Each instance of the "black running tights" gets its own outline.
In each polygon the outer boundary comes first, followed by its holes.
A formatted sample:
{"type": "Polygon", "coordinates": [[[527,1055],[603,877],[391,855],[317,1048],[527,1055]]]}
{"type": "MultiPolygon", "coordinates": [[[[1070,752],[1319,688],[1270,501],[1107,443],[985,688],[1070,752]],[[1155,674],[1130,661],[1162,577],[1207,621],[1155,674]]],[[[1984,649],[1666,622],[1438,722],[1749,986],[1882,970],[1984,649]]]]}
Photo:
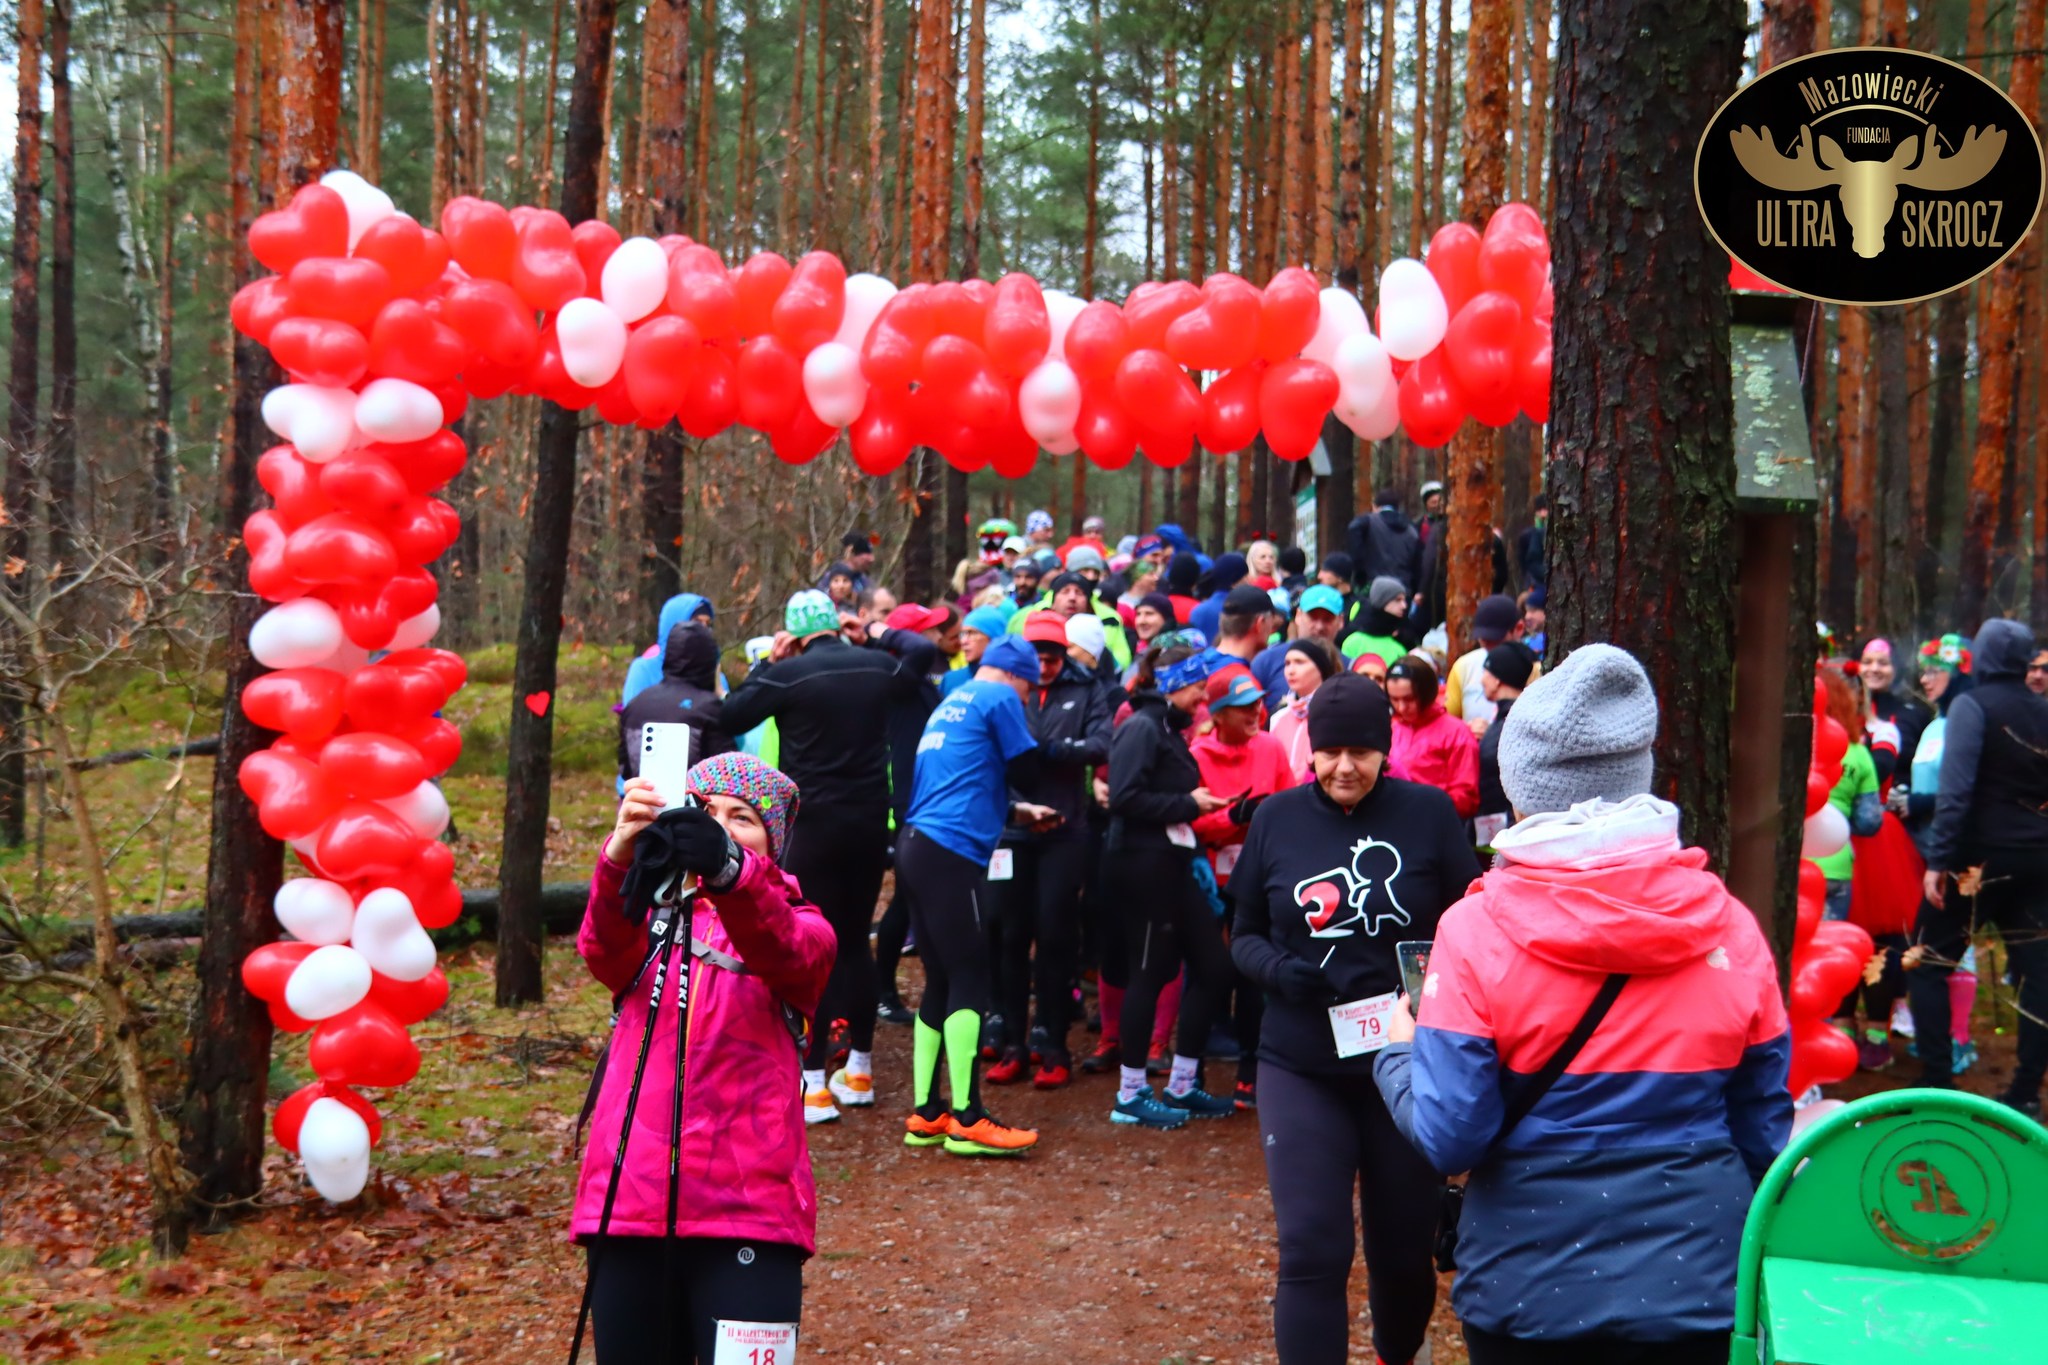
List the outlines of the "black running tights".
{"type": "Polygon", "coordinates": [[[751,1240],[680,1238],[666,1245],[660,1237],[609,1236],[590,1238],[591,1269],[595,1279],[591,1320],[598,1365],[712,1365],[720,1321],[793,1324],[801,1319],[803,1250],[797,1246],[751,1240]]]}
{"type": "Polygon", "coordinates": [[[1171,846],[1127,848],[1110,856],[1110,884],[1126,922],[1128,982],[1122,1005],[1121,1026],[1127,1048],[1150,1037],[1160,992],[1187,966],[1187,981],[1180,1008],[1177,1052],[1196,1059],[1203,1056],[1214,1019],[1227,996],[1235,973],[1220,922],[1193,879],[1189,854],[1171,846]]]}
{"type": "Polygon", "coordinates": [[[840,1018],[848,1020],[850,1047],[861,1052],[872,1052],[878,999],[877,974],[869,936],[885,867],[888,836],[885,812],[847,814],[823,811],[798,815],[784,867],[796,878],[804,896],[821,910],[837,936],[837,952],[822,998],[804,1067],[822,1070],[830,1054],[831,1021],[840,1018]]]}

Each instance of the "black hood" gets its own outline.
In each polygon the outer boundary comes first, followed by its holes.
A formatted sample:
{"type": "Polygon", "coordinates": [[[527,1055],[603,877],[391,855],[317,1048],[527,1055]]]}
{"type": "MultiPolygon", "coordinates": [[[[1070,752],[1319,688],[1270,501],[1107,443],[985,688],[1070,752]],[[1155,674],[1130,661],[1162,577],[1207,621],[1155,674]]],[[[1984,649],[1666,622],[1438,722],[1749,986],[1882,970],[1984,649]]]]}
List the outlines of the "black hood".
{"type": "Polygon", "coordinates": [[[1939,714],[1946,716],[1955,701],[1972,690],[1975,685],[1975,678],[1970,674],[1952,670],[1949,683],[1935,706],[1939,714]]]}
{"type": "MultiPolygon", "coordinates": [[[[2007,619],[1995,619],[1983,623],[1972,644],[1973,671],[1978,680],[1985,682],[2007,678],[2023,678],[2029,661],[2035,652],[2034,636],[2023,623],[2007,619]]],[[[1952,681],[1950,691],[1955,689],[1952,681]]]]}
{"type": "Polygon", "coordinates": [[[1405,532],[1413,529],[1412,524],[1400,510],[1392,507],[1380,507],[1377,514],[1384,524],[1397,533],[1405,532]]]}
{"type": "Polygon", "coordinates": [[[710,631],[701,625],[686,623],[672,629],[665,644],[662,663],[662,673],[665,680],[682,682],[707,690],[714,690],[719,651],[715,638],[710,631]]]}

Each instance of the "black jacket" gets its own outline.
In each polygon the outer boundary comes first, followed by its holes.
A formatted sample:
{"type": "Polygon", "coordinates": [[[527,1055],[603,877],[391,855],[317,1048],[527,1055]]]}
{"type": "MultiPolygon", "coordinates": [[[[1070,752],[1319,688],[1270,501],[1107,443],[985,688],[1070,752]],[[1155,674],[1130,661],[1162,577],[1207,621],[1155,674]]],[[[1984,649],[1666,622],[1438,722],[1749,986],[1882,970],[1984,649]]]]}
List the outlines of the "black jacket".
{"type": "MultiPolygon", "coordinates": [[[[1424,546],[1422,576],[1423,605],[1418,619],[1428,628],[1444,622],[1446,617],[1448,570],[1448,526],[1440,521],[1424,546]]],[[[1492,584],[1489,591],[1494,594],[1506,593],[1509,582],[1508,554],[1503,537],[1495,530],[1491,535],[1492,584]]]]}
{"type": "Polygon", "coordinates": [[[1504,725],[1515,699],[1503,696],[1496,704],[1495,717],[1481,738],[1479,746],[1480,774],[1478,815],[1510,813],[1512,808],[1501,784],[1498,751],[1504,725]]]}
{"type": "Polygon", "coordinates": [[[1046,834],[1033,836],[1015,827],[1005,830],[1005,842],[1079,839],[1087,835],[1086,816],[1093,799],[1089,789],[1089,769],[1109,761],[1113,712],[1107,704],[1107,694],[1095,673],[1069,658],[1051,684],[1032,689],[1023,702],[1031,732],[1038,745],[1036,769],[1027,781],[1012,787],[1011,800],[1049,806],[1061,813],[1062,821],[1046,834]]]}
{"type": "Polygon", "coordinates": [[[1338,1058],[1327,1007],[1401,989],[1396,942],[1432,939],[1442,912],[1462,898],[1481,872],[1462,821],[1443,791],[1383,776],[1348,815],[1313,782],[1269,796],[1256,811],[1228,888],[1236,908],[1230,949],[1237,967],[1268,993],[1259,1056],[1296,1072],[1371,1075],[1375,1054],[1338,1058]],[[1283,964],[1291,958],[1320,969],[1322,983],[1311,998],[1287,987],[1283,964]],[[1320,932],[1312,929],[1312,914],[1324,924],[1320,932]]]}
{"type": "Polygon", "coordinates": [[[1518,535],[1516,545],[1516,559],[1524,587],[1530,587],[1545,584],[1547,580],[1546,531],[1544,526],[1532,525],[1518,535]]]}
{"type": "Polygon", "coordinates": [[[1934,822],[1925,846],[1927,867],[1940,871],[1961,871],[1999,850],[2048,848],[2048,700],[2029,691],[2023,682],[2027,661],[2033,652],[2032,634],[2017,621],[1989,621],[1976,637],[1974,687],[1949,708],[1934,822]]]}
{"type": "Polygon", "coordinates": [[[936,660],[936,647],[921,635],[892,629],[884,634],[878,647],[858,648],[835,636],[821,638],[796,657],[761,668],[723,701],[722,720],[729,733],[742,734],[772,717],[778,721],[781,769],[799,786],[799,818],[829,812],[886,818],[890,800],[888,727],[892,703],[916,701],[936,660]]]}
{"type": "Polygon", "coordinates": [[[1398,509],[1383,507],[1353,519],[1347,530],[1347,549],[1356,564],[1357,575],[1354,581],[1364,590],[1378,576],[1394,576],[1412,593],[1422,584],[1422,539],[1416,527],[1398,509]]]}
{"type": "Polygon", "coordinates": [[[1895,725],[1900,733],[1900,743],[1894,771],[1900,781],[1910,772],[1920,738],[1933,718],[1933,712],[1926,703],[1908,694],[1888,688],[1871,694],[1872,707],[1877,718],[1895,725]]]}
{"type": "Polygon", "coordinates": [[[1191,793],[1202,784],[1199,767],[1183,737],[1192,718],[1172,707],[1156,689],[1146,687],[1131,694],[1132,714],[1114,730],[1109,753],[1110,849],[1172,846],[1166,831],[1171,825],[1191,823],[1201,812],[1191,793]]]}
{"type": "Polygon", "coordinates": [[[1372,607],[1362,597],[1354,603],[1355,613],[1340,632],[1336,643],[1341,651],[1345,639],[1360,633],[1381,637],[1393,638],[1411,651],[1419,647],[1424,631],[1417,621],[1405,616],[1398,616],[1382,608],[1372,607]]]}
{"type": "Polygon", "coordinates": [[[699,759],[730,751],[737,747],[723,720],[721,702],[715,691],[719,648],[710,629],[688,622],[673,627],[664,643],[661,680],[639,692],[620,712],[618,755],[620,775],[627,779],[639,774],[641,747],[637,742],[644,725],[651,723],[685,723],[699,730],[694,755],[699,759]]]}

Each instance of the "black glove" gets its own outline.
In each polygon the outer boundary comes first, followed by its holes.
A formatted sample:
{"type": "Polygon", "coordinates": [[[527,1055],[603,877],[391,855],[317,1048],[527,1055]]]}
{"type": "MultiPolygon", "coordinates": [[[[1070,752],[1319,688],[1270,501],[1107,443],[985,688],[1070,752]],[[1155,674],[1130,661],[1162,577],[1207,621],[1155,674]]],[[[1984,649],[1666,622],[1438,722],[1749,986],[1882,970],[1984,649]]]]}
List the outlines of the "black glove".
{"type": "Polygon", "coordinates": [[[684,874],[698,874],[708,891],[725,892],[737,881],[742,865],[741,851],[707,810],[697,804],[664,811],[635,838],[633,863],[622,886],[623,912],[632,923],[642,923],[662,888],[678,882],[684,874]]]}
{"type": "Polygon", "coordinates": [[[1241,826],[1248,826],[1261,802],[1265,799],[1264,795],[1247,795],[1236,801],[1229,809],[1229,817],[1232,823],[1241,826]]]}
{"type": "Polygon", "coordinates": [[[1307,1005],[1322,1004],[1334,1001],[1336,994],[1322,969],[1300,958],[1288,957],[1278,967],[1275,992],[1280,998],[1290,1003],[1307,1005]]]}

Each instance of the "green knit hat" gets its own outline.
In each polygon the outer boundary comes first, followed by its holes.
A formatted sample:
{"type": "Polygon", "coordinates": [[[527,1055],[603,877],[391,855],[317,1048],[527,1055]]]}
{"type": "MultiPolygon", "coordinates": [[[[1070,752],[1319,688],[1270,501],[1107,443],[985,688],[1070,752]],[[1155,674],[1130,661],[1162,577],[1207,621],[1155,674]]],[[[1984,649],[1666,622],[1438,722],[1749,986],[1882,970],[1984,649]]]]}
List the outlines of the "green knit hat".
{"type": "Polygon", "coordinates": [[[785,608],[784,628],[788,633],[800,639],[823,633],[836,633],[840,627],[839,609],[824,592],[814,589],[807,589],[794,594],[788,601],[785,608]]]}

